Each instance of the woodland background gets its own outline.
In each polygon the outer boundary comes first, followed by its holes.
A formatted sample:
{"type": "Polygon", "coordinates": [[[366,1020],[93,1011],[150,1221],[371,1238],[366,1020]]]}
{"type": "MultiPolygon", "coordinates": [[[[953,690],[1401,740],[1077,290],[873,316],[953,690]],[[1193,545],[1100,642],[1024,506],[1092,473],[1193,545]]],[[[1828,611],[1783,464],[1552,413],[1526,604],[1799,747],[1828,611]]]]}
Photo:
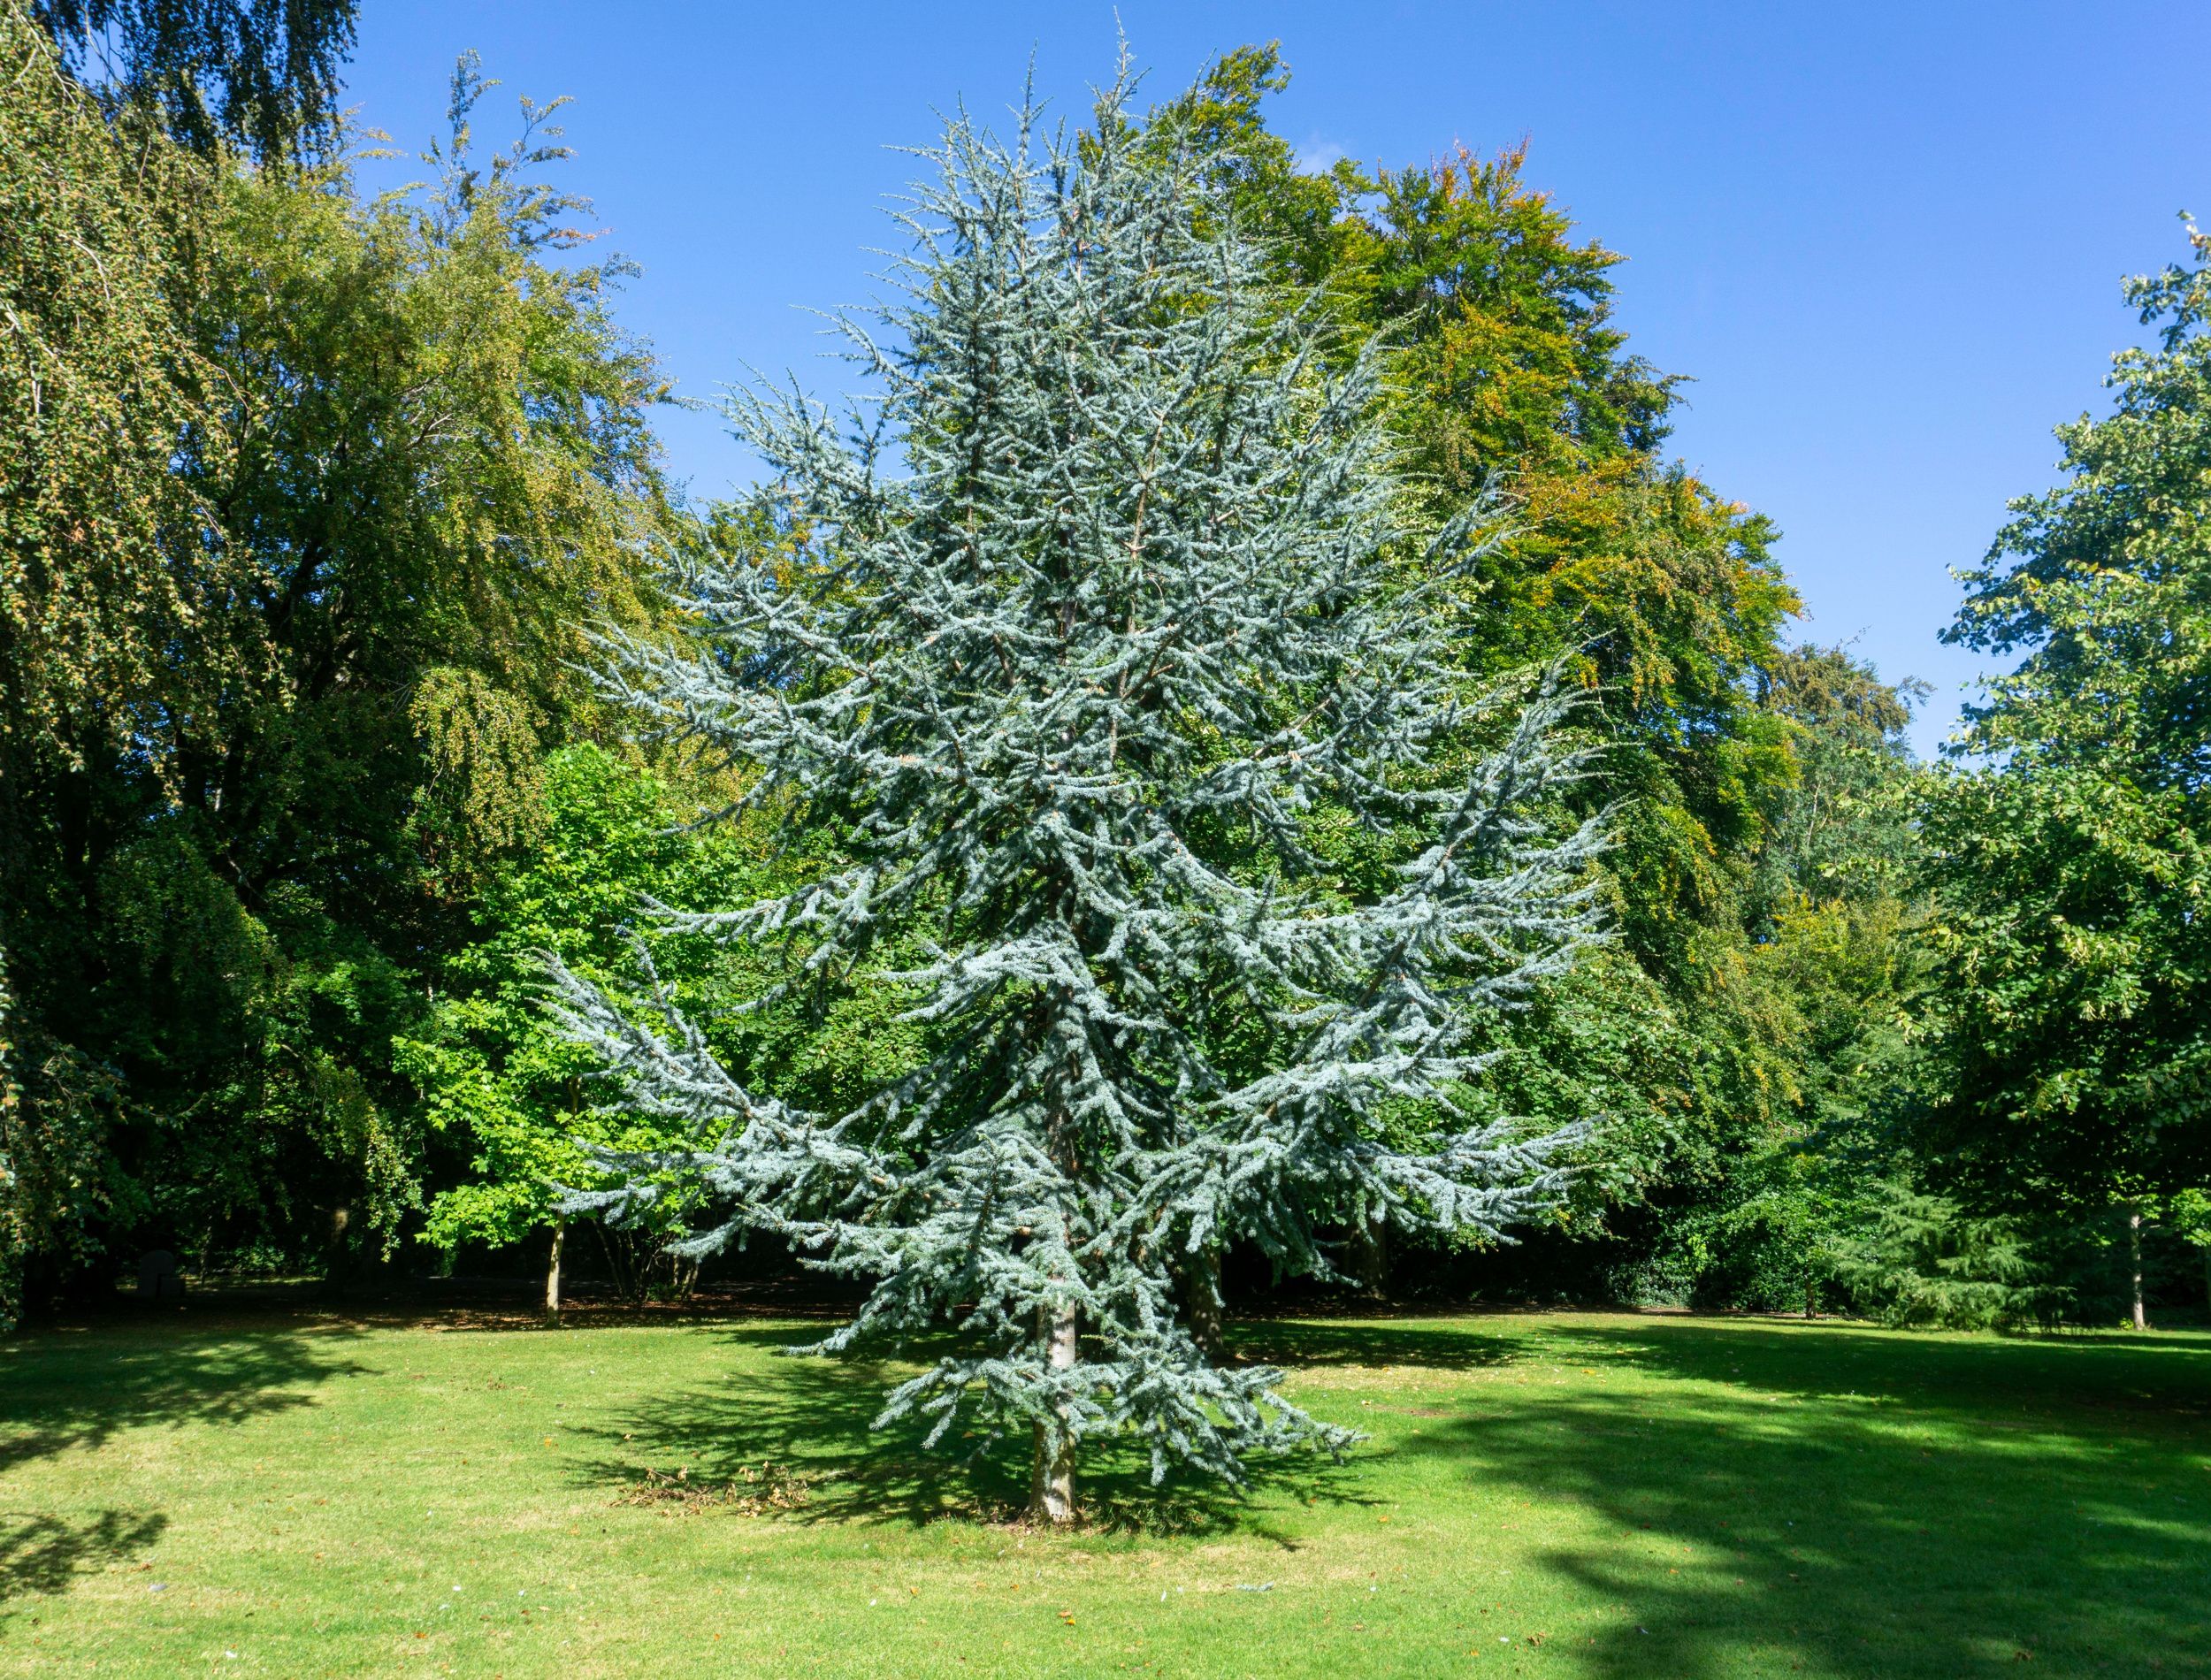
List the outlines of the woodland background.
{"type": "MultiPolygon", "coordinates": [[[[145,1249],[171,1249],[197,1277],[309,1273],[342,1287],[436,1274],[534,1275],[551,1254],[622,1294],[685,1294],[702,1281],[649,1230],[565,1230],[555,1186],[588,1181],[583,1142],[662,1142],[643,1118],[599,1112],[585,1058],[543,1020],[538,951],[612,981],[634,935],[747,1082],[828,1106],[910,1048],[888,988],[832,989],[738,1019],[715,1005],[758,991],[757,957],[654,931],[641,897],[700,911],[753,900],[835,851],[762,813],[722,829],[684,826],[731,795],[728,775],[632,741],[581,673],[593,622],[683,638],[663,568],[704,552],[773,567],[786,540],[766,499],[702,503],[670,487],[654,439],[669,378],[619,317],[623,266],[595,261],[550,106],[511,110],[464,60],[421,187],[372,195],[338,109],[353,6],[0,0],[0,1286],[11,1314],[111,1290],[145,1249]]],[[[2118,358],[2111,416],[2063,429],[2067,482],[2019,503],[1964,588],[1951,638],[2016,663],[1970,713],[1961,754],[1927,765],[1905,743],[1916,688],[1789,633],[1801,609],[1769,522],[1669,455],[1679,379],[1637,355],[1612,319],[1615,254],[1557,209],[1518,151],[1369,171],[1303,169],[1267,112],[1288,73],[1273,48],[1241,47],[1148,120],[1210,130],[1234,157],[1236,201],[1293,283],[1323,286],[1347,329],[1393,346],[1389,419],[1439,517],[1500,498],[1515,530],[1476,575],[1476,674],[1572,657],[1609,752],[1587,798],[1623,812],[1603,882],[1617,938],[1510,1020],[1487,1103],[1541,1127],[1601,1115],[1605,1142],[1572,1203],[1519,1245],[1363,1256],[1377,1288],[1458,1300],[1670,1303],[1975,1325],[2201,1311],[2211,1280],[2211,1142],[2200,1013],[2206,467],[2211,396],[2205,245],[2129,292],[2160,346],[2118,358]]],[[[1231,1301],[1277,1287],[1251,1256],[1230,1256],[1231,1301]]],[[[724,1270],[777,1275],[781,1256],[758,1247],[724,1270]]]]}

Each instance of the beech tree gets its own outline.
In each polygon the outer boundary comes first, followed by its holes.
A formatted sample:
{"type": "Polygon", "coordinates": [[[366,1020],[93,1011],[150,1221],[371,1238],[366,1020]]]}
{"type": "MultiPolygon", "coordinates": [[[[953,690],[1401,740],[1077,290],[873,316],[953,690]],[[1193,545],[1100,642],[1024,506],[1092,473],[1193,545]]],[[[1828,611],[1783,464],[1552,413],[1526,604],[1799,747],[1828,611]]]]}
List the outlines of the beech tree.
{"type": "Polygon", "coordinates": [[[28,0],[28,13],[49,31],[71,73],[96,93],[108,108],[151,110],[173,140],[203,155],[236,146],[264,164],[318,154],[337,140],[341,127],[340,70],[356,42],[357,0],[28,0]]]}
{"type": "Polygon", "coordinates": [[[1933,780],[1921,810],[1939,910],[1930,931],[1940,971],[1930,993],[1942,1075],[1925,1124],[1931,1160],[1978,1202],[2079,1214],[2116,1204],[2128,1220],[2138,1324],[2141,1319],[2139,1222],[2161,1199],[2211,1180],[2211,1044],[2201,1002],[2211,972],[2202,907],[2211,880],[2206,852],[2206,697],[2211,691],[2211,238],[2190,228],[2193,260],[2129,282],[2126,295],[2160,341],[2114,358],[2115,411],[2059,428],[2069,480],[2050,493],[2017,501],[1985,564],[1971,572],[1951,641],[2021,661],[1969,714],[1965,744],[1987,758],[1933,780]]]}
{"type": "Polygon", "coordinates": [[[541,177],[562,154],[539,106],[524,111],[524,141],[489,157],[468,143],[472,108],[488,86],[469,60],[455,73],[451,138],[432,153],[434,185],[399,196],[369,195],[342,161],[281,171],[206,165],[143,124],[110,125],[15,0],[0,0],[0,202],[11,236],[0,241],[0,952],[7,1040],[0,1053],[0,1298],[17,1266],[34,1304],[88,1279],[101,1254],[189,1248],[202,1264],[243,1249],[336,1267],[389,1253],[420,1206],[428,1161],[418,1094],[392,1065],[394,1038],[423,1030],[425,980],[478,928],[471,901],[491,874],[532,847],[543,821],[544,754],[599,727],[577,620],[659,611],[636,556],[669,515],[648,418],[665,381],[609,312],[621,267],[566,260],[579,206],[541,177]]]}
{"type": "Polygon", "coordinates": [[[690,1241],[705,1253],[754,1228],[780,1233],[815,1265],[876,1280],[862,1308],[820,1350],[955,1325],[955,1345],[891,1395],[879,1420],[1032,1434],[1036,1516],[1070,1521],[1078,1443],[1106,1432],[1139,1437],[1158,1479],[1178,1462],[1236,1479],[1251,1454],[1355,1439],[1283,1398],[1276,1370],[1216,1365],[1191,1334],[1187,1286],[1215,1287],[1199,1260],[1232,1237],[1254,1242],[1284,1271],[1333,1275],[1321,1212],[1501,1238],[1558,1197],[1576,1126],[1534,1136],[1463,1118],[1462,1097],[1482,1065],[1469,1031],[1599,935],[1584,875],[1602,824],[1554,826],[1553,798],[1587,767],[1559,727],[1577,702],[1553,675],[1482,702],[1446,658],[1457,626],[1428,585],[1480,546],[1468,521],[1419,534],[1375,416],[1376,360],[1338,343],[1317,298],[1284,294],[1219,187],[1220,162],[1197,145],[1147,146],[1125,111],[1135,80],[1124,67],[1085,133],[1042,134],[1032,109],[1009,144],[959,118],[907,211],[897,302],[845,330],[882,396],[873,421],[844,426],[802,398],[761,392],[733,406],[738,431],[774,469],[799,558],[775,568],[701,563],[682,581],[700,638],[689,645],[610,632],[604,683],[654,728],[752,777],[749,794],[843,837],[839,866],[737,912],[678,922],[787,952],[791,987],[836,981],[895,928],[926,928],[922,961],[892,975],[930,1033],[927,1054],[843,1111],[806,1111],[736,1079],[673,1009],[633,1009],[552,962],[562,1024],[604,1060],[619,1106],[682,1119],[701,1139],[683,1158],[635,1157],[627,1187],[577,1197],[578,1210],[644,1218],[687,1172],[727,1214],[690,1241]],[[1350,826],[1376,860],[1370,891],[1323,866],[1314,828],[1350,826]],[[1407,1111],[1434,1117],[1417,1148],[1396,1143],[1407,1111]]]}

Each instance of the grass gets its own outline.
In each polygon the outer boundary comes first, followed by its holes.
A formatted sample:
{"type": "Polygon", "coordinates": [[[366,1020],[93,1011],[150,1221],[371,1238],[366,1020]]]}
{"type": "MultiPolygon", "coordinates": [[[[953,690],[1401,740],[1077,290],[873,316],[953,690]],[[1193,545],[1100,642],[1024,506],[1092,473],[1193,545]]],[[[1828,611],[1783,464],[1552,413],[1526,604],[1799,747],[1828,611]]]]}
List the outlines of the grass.
{"type": "Polygon", "coordinates": [[[1190,1487],[1154,1499],[1112,1466],[1089,1483],[1101,1520],[1068,1537],[1028,1532],[987,1517],[1014,1488],[1010,1463],[970,1473],[866,1429],[888,1371],[776,1357],[793,1325],[742,1318],[587,1322],[553,1331],[446,1316],[231,1315],[201,1307],[19,1337],[0,1351],[0,1675],[549,1676],[1052,1674],[1958,1676],[2031,1664],[2050,1675],[2211,1674],[2211,1337],[2184,1333],[2021,1340],[1889,1333],[1857,1326],[1604,1314],[1247,1324],[1243,1350],[1291,1365],[1298,1399],[1373,1436],[1349,1465],[1284,1470],[1241,1504],[1190,1487]]]}

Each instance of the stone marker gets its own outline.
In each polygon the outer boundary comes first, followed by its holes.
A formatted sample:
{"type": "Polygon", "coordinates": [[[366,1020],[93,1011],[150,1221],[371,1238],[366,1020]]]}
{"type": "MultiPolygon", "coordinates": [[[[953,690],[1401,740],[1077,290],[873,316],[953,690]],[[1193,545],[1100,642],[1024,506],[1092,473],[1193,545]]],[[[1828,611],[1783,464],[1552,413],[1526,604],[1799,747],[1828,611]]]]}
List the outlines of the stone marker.
{"type": "Polygon", "coordinates": [[[181,1297],[185,1293],[185,1282],[175,1256],[166,1250],[154,1250],[142,1255],[138,1266],[138,1290],[141,1297],[157,1300],[181,1297]]]}

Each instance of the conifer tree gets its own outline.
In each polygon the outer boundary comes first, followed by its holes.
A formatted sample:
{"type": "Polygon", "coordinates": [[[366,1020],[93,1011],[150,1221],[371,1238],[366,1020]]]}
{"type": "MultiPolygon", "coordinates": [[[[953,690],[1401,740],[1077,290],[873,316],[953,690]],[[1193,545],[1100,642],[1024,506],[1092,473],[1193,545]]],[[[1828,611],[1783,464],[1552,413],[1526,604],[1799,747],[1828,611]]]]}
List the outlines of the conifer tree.
{"type": "Polygon", "coordinates": [[[874,1279],[873,1293],[823,1352],[953,1325],[953,1348],[890,1395],[880,1420],[1033,1435],[1035,1516],[1071,1520],[1078,1443],[1127,1433],[1148,1448],[1155,1481],[1178,1462],[1236,1480],[1251,1454],[1355,1439],[1283,1399],[1276,1370],[1216,1366],[1190,1334],[1183,1273],[1231,1238],[1257,1245],[1283,1271],[1332,1276],[1327,1216],[1503,1235],[1559,1194],[1577,1127],[1534,1137],[1462,1118],[1459,1100],[1480,1068],[1469,1030],[1600,935],[1585,877],[1601,824],[1554,831],[1554,797],[1587,766],[1559,729],[1574,702],[1554,678],[1530,678],[1519,708],[1467,695],[1444,654],[1456,628],[1423,586],[1478,546],[1466,526],[1416,537],[1374,414],[1377,355],[1338,342],[1317,299],[1282,294],[1218,185],[1226,172],[1196,144],[1147,145],[1126,109],[1135,80],[1125,65],[1083,134],[1044,133],[1032,103],[1009,144],[958,116],[929,156],[938,175],[910,202],[894,303],[845,329],[881,394],[871,421],[766,392],[732,404],[738,431],[776,471],[799,558],[771,568],[697,563],[683,581],[700,639],[684,645],[608,635],[604,683],[654,729],[750,773],[750,793],[841,835],[846,862],[793,891],[692,926],[787,949],[792,986],[848,977],[891,929],[926,928],[925,962],[896,974],[931,1035],[922,1063],[843,1113],[805,1112],[735,1077],[673,1009],[632,1008],[552,965],[562,1024],[602,1058],[622,1104],[687,1120],[701,1141],[688,1157],[632,1160],[629,1188],[575,1198],[577,1210],[632,1216],[686,1174],[729,1211],[692,1251],[767,1228],[828,1271],[874,1279]],[[1378,864],[1366,890],[1323,863],[1316,828],[1353,829],[1378,864]],[[1407,1111],[1437,1117],[1419,1148],[1392,1147],[1407,1111]]]}

